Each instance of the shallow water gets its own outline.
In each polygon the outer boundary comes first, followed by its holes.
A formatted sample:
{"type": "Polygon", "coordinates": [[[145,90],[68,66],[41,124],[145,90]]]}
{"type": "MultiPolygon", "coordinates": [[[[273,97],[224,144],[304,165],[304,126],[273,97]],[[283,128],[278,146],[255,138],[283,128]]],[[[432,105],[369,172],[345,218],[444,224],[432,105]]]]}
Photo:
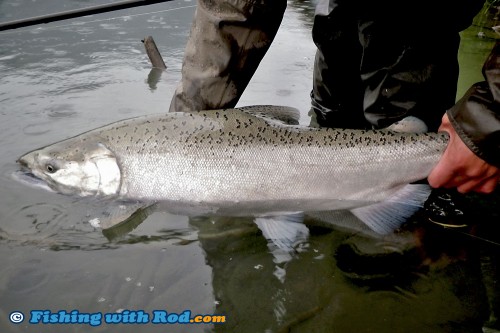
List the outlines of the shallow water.
{"type": "MultiPolygon", "coordinates": [[[[209,217],[193,219],[156,210],[138,217],[133,225],[103,231],[89,223],[105,209],[99,204],[26,187],[12,179],[17,157],[30,150],[119,119],[167,110],[175,86],[179,80],[183,51],[195,5],[194,0],[173,2],[56,23],[0,34],[0,308],[0,331],[9,332],[153,332],[477,332],[492,315],[488,326],[496,326],[495,315],[499,315],[498,294],[498,245],[470,237],[470,232],[498,243],[494,221],[498,221],[498,197],[469,196],[462,204],[471,227],[450,230],[431,224],[426,215],[418,216],[399,237],[378,239],[328,223],[333,218],[347,225],[354,221],[350,214],[342,212],[335,216],[308,216],[305,221],[311,231],[309,240],[299,246],[293,258],[280,262],[271,252],[252,218],[209,217]],[[69,311],[76,310],[82,313],[111,313],[132,310],[182,312],[188,308],[194,314],[223,314],[227,316],[226,324],[211,325],[149,324],[139,326],[123,324],[94,326],[81,325],[28,324],[31,310],[69,311]],[[140,39],[148,35],[153,35],[169,69],[162,73],[152,71],[140,39]],[[22,311],[27,317],[22,324],[11,324],[8,316],[14,311],[22,311]]],[[[277,104],[298,107],[302,112],[301,122],[306,125],[314,49],[310,36],[312,4],[292,1],[276,40],[238,105],[277,104]]],[[[0,1],[0,20],[4,21],[102,3],[106,1],[11,1],[0,1]]],[[[484,57],[491,40],[475,38],[474,32],[467,31],[469,43],[461,48],[461,62],[482,49],[478,58],[484,57]]],[[[479,66],[477,61],[465,66],[479,66]]]]}

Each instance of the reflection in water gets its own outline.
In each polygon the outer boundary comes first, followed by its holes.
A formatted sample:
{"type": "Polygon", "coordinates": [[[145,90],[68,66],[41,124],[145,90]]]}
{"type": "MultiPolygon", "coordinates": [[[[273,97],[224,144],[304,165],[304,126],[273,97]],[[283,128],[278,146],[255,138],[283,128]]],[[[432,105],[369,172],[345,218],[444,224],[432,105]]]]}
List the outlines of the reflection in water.
{"type": "Polygon", "coordinates": [[[215,310],[219,313],[226,313],[230,316],[227,324],[214,327],[217,332],[277,332],[295,322],[297,318],[308,319],[319,313],[318,301],[314,286],[318,286],[318,279],[322,279],[321,274],[316,274],[325,267],[314,259],[322,254],[323,249],[318,247],[311,251],[303,251],[296,254],[295,258],[285,264],[282,268],[287,271],[285,279],[281,279],[275,275],[275,263],[266,242],[252,219],[236,218],[210,218],[206,219],[192,219],[191,223],[199,229],[199,239],[207,258],[207,263],[213,268],[213,287],[217,305],[215,310]],[[295,265],[301,266],[298,270],[295,265]]]}
{"type": "MultiPolygon", "coordinates": [[[[252,219],[234,218],[205,218],[191,219],[190,223],[199,229],[199,240],[206,254],[207,262],[213,269],[213,284],[217,305],[216,312],[231,314],[227,324],[214,327],[217,332],[301,332],[328,331],[330,327],[339,332],[480,332],[484,321],[488,318],[488,299],[483,279],[497,281],[498,272],[485,270],[480,261],[482,251],[498,251],[498,246],[486,250],[485,245],[464,233],[456,233],[429,222],[426,216],[419,216],[405,228],[395,235],[375,238],[343,231],[333,226],[326,228],[323,222],[310,218],[305,221],[310,230],[309,240],[283,268],[286,272],[286,278],[281,280],[275,276],[275,263],[264,239],[252,219]]],[[[498,302],[499,289],[487,284],[492,303],[498,302]]]]}
{"type": "MultiPolygon", "coordinates": [[[[279,264],[253,218],[235,217],[178,217],[189,223],[189,228],[162,228],[165,219],[158,220],[152,229],[139,230],[141,223],[155,223],[149,218],[165,214],[150,207],[136,215],[128,222],[104,231],[114,247],[136,244],[155,244],[183,246],[199,242],[204,252],[207,264],[212,268],[212,286],[216,304],[214,312],[228,315],[228,323],[214,326],[215,332],[299,332],[326,331],[333,326],[339,332],[480,332],[485,320],[492,327],[496,327],[498,310],[498,245],[494,235],[499,235],[498,214],[494,209],[500,201],[500,191],[492,197],[473,195],[459,198],[463,212],[457,213],[447,196],[445,205],[439,202],[444,195],[438,192],[433,202],[428,204],[431,210],[420,211],[400,232],[382,237],[362,229],[350,230],[344,222],[353,218],[349,212],[337,212],[329,217],[327,213],[306,215],[305,223],[311,233],[305,243],[298,243],[290,259],[279,264]],[[442,225],[461,225],[465,221],[470,221],[470,216],[480,217],[478,223],[454,229],[443,228],[442,225]],[[479,242],[477,237],[489,238],[493,243],[479,242]],[[282,268],[282,275],[277,276],[276,267],[282,268]],[[436,211],[438,206],[443,206],[443,212],[436,211]]],[[[175,217],[167,214],[168,220],[173,221],[175,217]]]]}
{"type": "Polygon", "coordinates": [[[461,37],[461,42],[459,50],[458,58],[460,66],[460,73],[457,92],[457,99],[461,98],[471,85],[484,79],[482,75],[482,67],[496,40],[500,35],[491,28],[499,25],[498,15],[500,7],[494,5],[495,1],[486,1],[484,6],[480,13],[475,18],[471,27],[460,33],[461,37]]]}
{"type": "Polygon", "coordinates": [[[155,67],[150,70],[147,80],[147,83],[152,91],[157,89],[157,84],[160,82],[161,78],[162,75],[165,70],[160,68],[155,68],[155,67]]]}
{"type": "Polygon", "coordinates": [[[288,2],[288,6],[292,7],[300,16],[300,22],[298,23],[305,25],[308,29],[312,28],[313,24],[315,10],[316,6],[319,1],[317,0],[293,0],[288,2]]]}

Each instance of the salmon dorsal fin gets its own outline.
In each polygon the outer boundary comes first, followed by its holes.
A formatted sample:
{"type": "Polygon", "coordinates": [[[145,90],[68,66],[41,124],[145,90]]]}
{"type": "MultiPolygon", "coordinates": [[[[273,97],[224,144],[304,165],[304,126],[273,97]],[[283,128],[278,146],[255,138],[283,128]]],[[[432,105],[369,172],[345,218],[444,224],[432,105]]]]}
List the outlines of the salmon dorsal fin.
{"type": "Polygon", "coordinates": [[[300,113],[298,109],[291,107],[285,106],[263,105],[256,105],[252,106],[248,106],[236,108],[236,109],[252,115],[266,120],[270,120],[275,121],[288,125],[298,125],[299,123],[300,113]]]}

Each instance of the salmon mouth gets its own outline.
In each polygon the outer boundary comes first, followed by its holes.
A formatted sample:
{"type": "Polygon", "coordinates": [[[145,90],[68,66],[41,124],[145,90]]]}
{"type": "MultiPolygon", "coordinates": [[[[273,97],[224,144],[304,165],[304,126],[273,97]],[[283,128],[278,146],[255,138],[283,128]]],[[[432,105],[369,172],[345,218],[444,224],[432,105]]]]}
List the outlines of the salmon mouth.
{"type": "Polygon", "coordinates": [[[21,169],[16,172],[20,177],[24,177],[29,178],[42,180],[33,173],[27,161],[22,158],[20,158],[15,162],[19,163],[21,169]]]}
{"type": "Polygon", "coordinates": [[[21,166],[21,170],[29,170],[29,167],[27,162],[22,158],[21,158],[16,161],[16,162],[20,164],[21,166]]]}
{"type": "Polygon", "coordinates": [[[47,182],[33,174],[30,169],[25,166],[20,162],[22,166],[20,170],[14,171],[12,174],[12,178],[17,181],[34,188],[40,188],[52,192],[56,191],[50,187],[47,182]]]}

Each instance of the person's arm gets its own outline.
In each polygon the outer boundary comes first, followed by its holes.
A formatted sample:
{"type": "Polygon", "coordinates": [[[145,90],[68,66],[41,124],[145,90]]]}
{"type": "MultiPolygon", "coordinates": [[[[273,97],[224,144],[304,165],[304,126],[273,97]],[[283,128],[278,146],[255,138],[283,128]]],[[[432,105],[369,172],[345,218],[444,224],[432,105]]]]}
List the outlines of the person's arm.
{"type": "Polygon", "coordinates": [[[463,193],[471,191],[486,193],[492,192],[496,187],[500,179],[500,43],[496,43],[482,70],[487,81],[475,84],[454,107],[450,109],[444,117],[440,130],[450,133],[450,142],[441,160],[428,177],[429,184],[434,187],[456,188],[463,193]]]}
{"type": "Polygon", "coordinates": [[[286,0],[199,0],[185,52],[182,70],[182,79],[175,93],[170,106],[170,111],[182,111],[227,108],[235,106],[274,38],[281,22],[286,8],[286,0]]]}

